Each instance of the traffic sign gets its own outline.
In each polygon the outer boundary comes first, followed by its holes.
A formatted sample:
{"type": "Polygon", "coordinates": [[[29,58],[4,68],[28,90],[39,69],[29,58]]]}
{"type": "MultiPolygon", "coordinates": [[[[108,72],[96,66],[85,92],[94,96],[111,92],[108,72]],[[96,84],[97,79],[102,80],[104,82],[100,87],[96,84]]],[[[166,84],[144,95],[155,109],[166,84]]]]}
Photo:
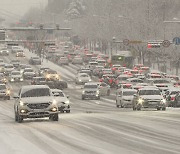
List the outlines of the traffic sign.
{"type": "Polygon", "coordinates": [[[123,42],[123,44],[127,46],[128,44],[129,46],[129,40],[128,39],[124,39],[123,42]]]}
{"type": "Polygon", "coordinates": [[[163,47],[169,47],[170,45],[171,44],[169,40],[164,40],[162,43],[163,47]]]}
{"type": "Polygon", "coordinates": [[[173,37],[173,43],[176,45],[180,45],[180,38],[179,37],[175,37],[174,39],[173,37]]]}

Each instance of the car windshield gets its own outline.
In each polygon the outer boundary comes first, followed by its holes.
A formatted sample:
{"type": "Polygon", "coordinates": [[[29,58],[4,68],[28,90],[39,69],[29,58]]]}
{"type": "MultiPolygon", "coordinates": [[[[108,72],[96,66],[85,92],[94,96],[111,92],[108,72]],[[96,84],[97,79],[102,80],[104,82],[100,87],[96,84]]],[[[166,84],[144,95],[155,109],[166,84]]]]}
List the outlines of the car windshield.
{"type": "Polygon", "coordinates": [[[84,74],[79,77],[88,77],[88,75],[84,74]]]}
{"type": "Polygon", "coordinates": [[[12,60],[11,63],[19,63],[21,61],[17,60],[12,60]]]}
{"type": "Polygon", "coordinates": [[[171,83],[169,81],[165,80],[154,80],[155,85],[157,83],[171,83]]]}
{"type": "Polygon", "coordinates": [[[48,74],[57,74],[57,72],[55,71],[48,71],[48,74]]]}
{"type": "Polygon", "coordinates": [[[39,59],[39,57],[32,57],[32,59],[39,59]]]}
{"type": "Polygon", "coordinates": [[[52,92],[54,96],[63,97],[65,97],[63,93],[64,92],[59,92],[53,91],[55,92],[52,92]]]}
{"type": "Polygon", "coordinates": [[[50,96],[50,92],[48,88],[38,88],[36,89],[31,89],[27,91],[25,91],[25,92],[21,94],[21,98],[28,97],[39,97],[46,96],[50,96]]]}
{"type": "Polygon", "coordinates": [[[12,72],[12,75],[20,75],[22,73],[18,72],[12,72]]]}
{"type": "Polygon", "coordinates": [[[136,92],[136,91],[124,91],[123,94],[125,96],[132,96],[137,93],[136,92]]]}
{"type": "Polygon", "coordinates": [[[33,70],[31,69],[27,69],[23,72],[33,72],[33,70]]]}
{"type": "Polygon", "coordinates": [[[0,90],[2,90],[6,89],[6,86],[4,85],[0,85],[0,90]]]}
{"type": "Polygon", "coordinates": [[[139,93],[139,95],[161,95],[160,91],[158,90],[140,90],[139,93]]]}
{"type": "Polygon", "coordinates": [[[83,87],[87,89],[90,88],[90,89],[93,88],[91,89],[98,88],[98,85],[86,85],[83,87]]]}
{"type": "Polygon", "coordinates": [[[11,65],[6,65],[5,68],[13,68],[13,66],[11,65]]]}

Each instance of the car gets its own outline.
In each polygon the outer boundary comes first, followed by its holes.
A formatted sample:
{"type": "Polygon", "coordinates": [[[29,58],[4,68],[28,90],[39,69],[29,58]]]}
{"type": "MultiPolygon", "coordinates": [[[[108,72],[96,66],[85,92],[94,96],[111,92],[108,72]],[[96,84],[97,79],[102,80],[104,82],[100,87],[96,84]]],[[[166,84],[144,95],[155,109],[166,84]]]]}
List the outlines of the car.
{"type": "Polygon", "coordinates": [[[110,86],[104,82],[97,82],[97,85],[99,85],[98,89],[99,88],[100,97],[101,96],[110,96],[111,90],[110,86]]]}
{"type": "Polygon", "coordinates": [[[92,99],[100,99],[99,85],[97,83],[89,82],[87,83],[85,83],[82,93],[82,100],[87,99],[85,98],[92,99]]]}
{"type": "Polygon", "coordinates": [[[90,76],[86,73],[78,73],[75,78],[75,83],[78,84],[84,84],[88,82],[92,81],[90,76]]]}
{"type": "Polygon", "coordinates": [[[53,94],[53,96],[54,96],[58,106],[58,111],[60,111],[62,113],[67,112],[65,113],[70,113],[70,105],[69,96],[65,95],[65,94],[62,90],[56,89],[51,89],[51,90],[53,94]]]}
{"type": "Polygon", "coordinates": [[[83,67],[77,71],[79,72],[77,73],[85,73],[89,75],[90,76],[92,76],[92,72],[89,68],[85,67],[83,67]]]}
{"type": "Polygon", "coordinates": [[[9,54],[9,50],[5,49],[1,50],[0,51],[0,55],[4,56],[8,56],[9,54]]]}
{"type": "Polygon", "coordinates": [[[163,109],[161,110],[166,110],[166,101],[161,93],[161,91],[156,87],[154,86],[150,87],[152,86],[148,86],[143,88],[142,88],[137,91],[137,94],[134,94],[133,101],[133,110],[141,110],[143,108],[156,108],[158,110],[163,109]]]}
{"type": "Polygon", "coordinates": [[[116,106],[117,108],[122,107],[120,108],[127,107],[132,107],[133,103],[132,105],[132,101],[135,93],[136,95],[137,91],[138,90],[132,89],[118,89],[116,92],[116,106]]]}
{"type": "Polygon", "coordinates": [[[0,73],[0,79],[1,83],[7,84],[6,83],[8,82],[7,77],[3,74],[5,73],[0,73]]]}
{"type": "Polygon", "coordinates": [[[178,87],[172,87],[166,91],[164,95],[164,99],[165,98],[167,102],[167,106],[171,107],[175,107],[176,105],[176,101],[175,101],[177,94],[178,96],[180,92],[180,88],[178,87]]]}
{"type": "Polygon", "coordinates": [[[25,55],[23,50],[17,50],[16,53],[16,57],[25,57],[25,55]]]}
{"type": "Polygon", "coordinates": [[[32,68],[25,68],[23,74],[23,79],[31,79],[36,76],[36,74],[32,68]]]}
{"type": "Polygon", "coordinates": [[[23,77],[20,71],[12,71],[9,75],[9,81],[12,82],[22,82],[23,81],[23,77]]]}
{"type": "Polygon", "coordinates": [[[72,60],[72,64],[83,64],[83,59],[82,58],[78,56],[78,57],[75,56],[72,60]]]}
{"type": "Polygon", "coordinates": [[[39,76],[42,76],[44,72],[45,72],[50,69],[47,67],[40,67],[38,71],[39,76]]]}
{"type": "Polygon", "coordinates": [[[59,117],[58,116],[58,108],[57,103],[50,89],[47,85],[27,85],[21,87],[18,93],[18,96],[15,96],[14,110],[15,116],[15,121],[21,123],[24,119],[31,118],[40,118],[49,117],[49,119],[54,121],[58,121],[59,117]]]}
{"type": "Polygon", "coordinates": [[[174,101],[173,107],[180,107],[180,94],[178,94],[180,93],[176,94],[174,101]]]}
{"type": "Polygon", "coordinates": [[[20,61],[18,59],[14,59],[13,61],[12,59],[10,63],[16,68],[18,68],[20,64],[20,61]]]}
{"type": "Polygon", "coordinates": [[[20,64],[18,68],[19,71],[23,74],[25,68],[33,68],[29,65],[25,64],[20,64]]]}
{"type": "Polygon", "coordinates": [[[90,70],[96,69],[94,68],[97,66],[101,66],[97,64],[99,63],[95,61],[91,61],[93,62],[89,62],[89,66],[90,70]]]}
{"type": "Polygon", "coordinates": [[[130,78],[126,80],[128,81],[127,82],[131,83],[131,84],[135,85],[139,83],[143,83],[145,82],[141,79],[137,78],[130,78]]]}
{"type": "Polygon", "coordinates": [[[39,76],[37,77],[33,77],[31,81],[31,85],[44,85],[44,84],[46,80],[46,78],[44,77],[39,76]]]}
{"type": "Polygon", "coordinates": [[[9,88],[7,88],[6,84],[2,84],[1,82],[0,87],[0,98],[4,98],[2,99],[7,100],[5,99],[10,100],[10,94],[11,92],[9,88]]]}
{"type": "Polygon", "coordinates": [[[157,86],[161,91],[165,91],[169,89],[171,87],[173,87],[173,83],[171,83],[169,79],[161,78],[163,79],[153,79],[152,81],[152,85],[157,86]]]}
{"type": "Polygon", "coordinates": [[[98,76],[102,69],[104,69],[104,66],[98,66],[100,65],[96,66],[95,67],[92,71],[92,73],[94,76],[98,76]]]}
{"type": "Polygon", "coordinates": [[[14,64],[5,64],[5,67],[4,65],[3,71],[5,75],[9,75],[13,70],[15,70],[14,66],[12,65],[14,64]]]}
{"type": "Polygon", "coordinates": [[[58,64],[61,65],[69,65],[69,62],[67,57],[60,57],[58,61],[58,64]]]}
{"type": "Polygon", "coordinates": [[[96,62],[97,62],[99,66],[106,66],[106,60],[102,59],[97,59],[96,62]]]}
{"type": "Polygon", "coordinates": [[[48,79],[53,79],[57,80],[61,78],[60,77],[58,73],[57,72],[57,71],[50,69],[48,69],[48,70],[44,72],[44,77],[46,77],[48,79]]]}
{"type": "Polygon", "coordinates": [[[29,64],[32,65],[41,65],[41,59],[38,57],[31,57],[29,60],[29,64]]]}
{"type": "Polygon", "coordinates": [[[12,46],[11,49],[11,53],[13,54],[17,52],[19,50],[23,50],[18,46],[12,46]]]}

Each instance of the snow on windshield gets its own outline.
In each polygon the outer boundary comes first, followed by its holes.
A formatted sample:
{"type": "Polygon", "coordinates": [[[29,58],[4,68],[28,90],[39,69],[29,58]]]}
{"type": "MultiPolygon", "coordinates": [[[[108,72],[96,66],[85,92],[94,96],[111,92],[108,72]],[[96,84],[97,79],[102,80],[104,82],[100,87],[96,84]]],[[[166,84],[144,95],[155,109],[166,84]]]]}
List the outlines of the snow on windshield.
{"type": "Polygon", "coordinates": [[[39,97],[46,96],[50,96],[50,92],[48,88],[39,88],[37,89],[33,89],[26,91],[25,92],[21,94],[21,98],[28,97],[39,97]]]}

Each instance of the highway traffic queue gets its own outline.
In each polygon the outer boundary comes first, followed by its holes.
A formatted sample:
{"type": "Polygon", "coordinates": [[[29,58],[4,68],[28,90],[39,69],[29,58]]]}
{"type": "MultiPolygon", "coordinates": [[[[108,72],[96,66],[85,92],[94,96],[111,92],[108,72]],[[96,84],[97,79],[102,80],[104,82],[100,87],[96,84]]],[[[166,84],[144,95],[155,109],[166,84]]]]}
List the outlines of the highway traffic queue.
{"type": "Polygon", "coordinates": [[[1,58],[0,59],[0,98],[9,100],[11,98],[15,99],[14,109],[15,113],[15,121],[20,122],[27,118],[36,118],[49,117],[49,120],[58,121],[58,113],[70,113],[71,110],[69,96],[64,93],[63,89],[68,88],[68,81],[62,80],[61,75],[57,71],[52,68],[44,67],[41,66],[42,61],[45,60],[53,62],[60,68],[66,65],[72,64],[78,66],[77,73],[73,80],[75,85],[82,86],[82,90],[81,99],[85,101],[87,99],[95,99],[99,100],[105,96],[115,95],[115,103],[117,108],[131,108],[134,110],[140,110],[143,108],[151,108],[159,110],[166,110],[167,107],[180,107],[180,80],[178,76],[174,75],[170,75],[150,68],[141,64],[135,64],[131,56],[126,56],[126,52],[129,54],[130,51],[124,51],[118,53],[118,55],[113,55],[113,59],[109,60],[108,56],[100,52],[94,52],[78,46],[68,45],[62,44],[60,45],[47,47],[44,53],[39,56],[30,57],[27,63],[22,63],[20,59],[25,57],[24,50],[28,50],[21,46],[1,46],[0,51],[1,58]],[[24,83],[17,94],[17,95],[12,94],[9,85],[13,83],[24,83]],[[3,57],[7,57],[11,54],[15,58],[8,63],[5,62],[3,57]],[[32,67],[37,66],[37,71],[32,67]]]}

